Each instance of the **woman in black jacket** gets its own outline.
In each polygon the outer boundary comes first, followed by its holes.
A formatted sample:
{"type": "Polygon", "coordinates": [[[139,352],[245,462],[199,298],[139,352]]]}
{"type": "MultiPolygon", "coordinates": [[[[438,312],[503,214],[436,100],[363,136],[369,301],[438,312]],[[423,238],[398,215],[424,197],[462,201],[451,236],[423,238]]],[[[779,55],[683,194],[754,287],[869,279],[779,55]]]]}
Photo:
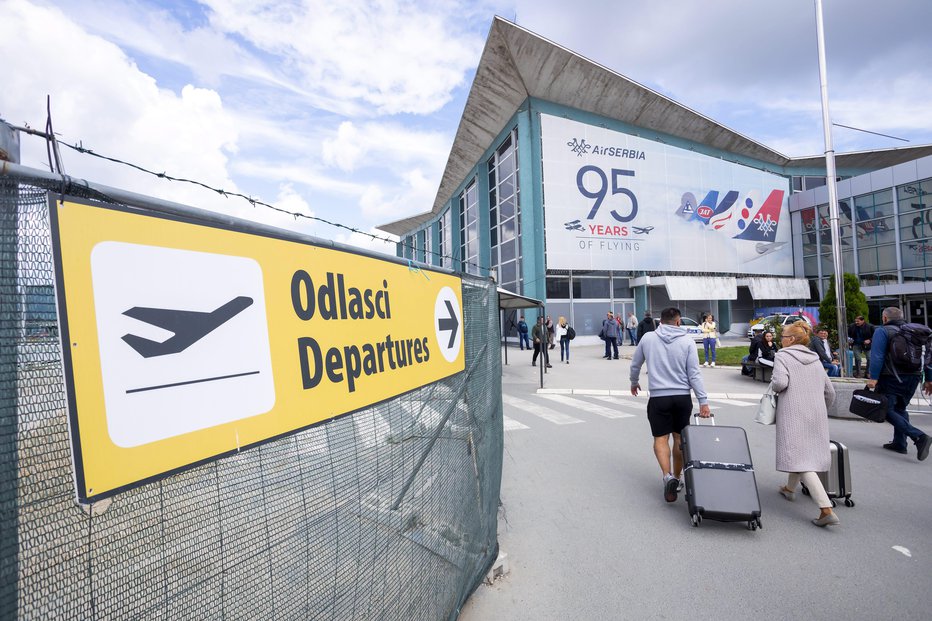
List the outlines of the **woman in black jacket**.
{"type": "Polygon", "coordinates": [[[763,365],[772,367],[776,351],[776,346],[774,340],[774,334],[769,331],[765,331],[761,336],[759,340],[756,340],[752,343],[749,354],[749,362],[753,362],[757,361],[763,365]]]}

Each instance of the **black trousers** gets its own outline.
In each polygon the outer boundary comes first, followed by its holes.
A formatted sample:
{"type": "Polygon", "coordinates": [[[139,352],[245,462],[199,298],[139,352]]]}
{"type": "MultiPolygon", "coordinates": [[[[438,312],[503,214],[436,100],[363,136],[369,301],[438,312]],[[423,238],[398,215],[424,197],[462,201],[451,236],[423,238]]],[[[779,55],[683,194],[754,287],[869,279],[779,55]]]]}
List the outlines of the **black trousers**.
{"type": "Polygon", "coordinates": [[[614,358],[617,359],[618,357],[618,352],[617,337],[606,337],[605,342],[605,353],[604,357],[611,358],[613,353],[614,358]]]}
{"type": "Polygon", "coordinates": [[[543,350],[543,364],[549,364],[548,343],[534,342],[534,353],[532,359],[532,364],[536,364],[538,357],[543,350]]]}

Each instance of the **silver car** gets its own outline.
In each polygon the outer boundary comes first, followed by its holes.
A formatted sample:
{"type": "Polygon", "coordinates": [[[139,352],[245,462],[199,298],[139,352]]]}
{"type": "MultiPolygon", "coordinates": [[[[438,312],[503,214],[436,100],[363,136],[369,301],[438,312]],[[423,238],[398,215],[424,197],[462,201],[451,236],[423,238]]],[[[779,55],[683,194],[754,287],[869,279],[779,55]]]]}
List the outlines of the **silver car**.
{"type": "Polygon", "coordinates": [[[799,321],[805,321],[811,328],[811,322],[803,315],[786,315],[779,314],[775,315],[769,315],[762,318],[748,328],[747,338],[752,339],[761,334],[765,328],[766,325],[771,323],[786,326],[799,321]]]}

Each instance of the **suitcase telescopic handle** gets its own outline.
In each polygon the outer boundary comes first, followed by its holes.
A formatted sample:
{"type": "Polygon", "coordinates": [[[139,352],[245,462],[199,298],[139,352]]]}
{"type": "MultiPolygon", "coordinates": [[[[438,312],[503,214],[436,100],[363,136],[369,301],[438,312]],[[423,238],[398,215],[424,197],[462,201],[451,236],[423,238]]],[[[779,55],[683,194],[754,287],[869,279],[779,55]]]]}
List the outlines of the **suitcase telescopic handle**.
{"type": "Polygon", "coordinates": [[[699,421],[702,420],[708,420],[710,421],[712,426],[715,426],[714,413],[710,413],[710,416],[706,419],[702,419],[704,418],[700,416],[698,412],[693,415],[696,419],[697,423],[698,426],[699,421]]]}

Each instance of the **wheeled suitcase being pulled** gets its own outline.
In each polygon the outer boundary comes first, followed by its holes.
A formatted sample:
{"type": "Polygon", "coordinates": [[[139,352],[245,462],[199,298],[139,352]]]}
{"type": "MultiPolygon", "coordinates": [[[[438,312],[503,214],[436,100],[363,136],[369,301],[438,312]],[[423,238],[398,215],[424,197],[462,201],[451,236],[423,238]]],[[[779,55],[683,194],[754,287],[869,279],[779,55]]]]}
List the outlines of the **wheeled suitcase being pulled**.
{"type": "MultiPolygon", "coordinates": [[[[693,525],[698,527],[703,519],[730,522],[745,522],[751,531],[762,527],[760,502],[746,431],[741,427],[715,426],[714,418],[710,417],[711,425],[690,425],[682,430],[681,444],[684,455],[686,500],[693,525]]],[[[697,423],[701,418],[696,414],[697,423]]]]}
{"type": "MultiPolygon", "coordinates": [[[[832,501],[832,507],[836,506],[836,499],[843,499],[846,506],[851,507],[856,505],[851,498],[852,490],[852,483],[850,467],[850,453],[845,444],[830,439],[831,462],[829,471],[817,473],[827,494],[832,501]]],[[[803,484],[802,491],[806,496],[811,493],[803,484]]]]}

